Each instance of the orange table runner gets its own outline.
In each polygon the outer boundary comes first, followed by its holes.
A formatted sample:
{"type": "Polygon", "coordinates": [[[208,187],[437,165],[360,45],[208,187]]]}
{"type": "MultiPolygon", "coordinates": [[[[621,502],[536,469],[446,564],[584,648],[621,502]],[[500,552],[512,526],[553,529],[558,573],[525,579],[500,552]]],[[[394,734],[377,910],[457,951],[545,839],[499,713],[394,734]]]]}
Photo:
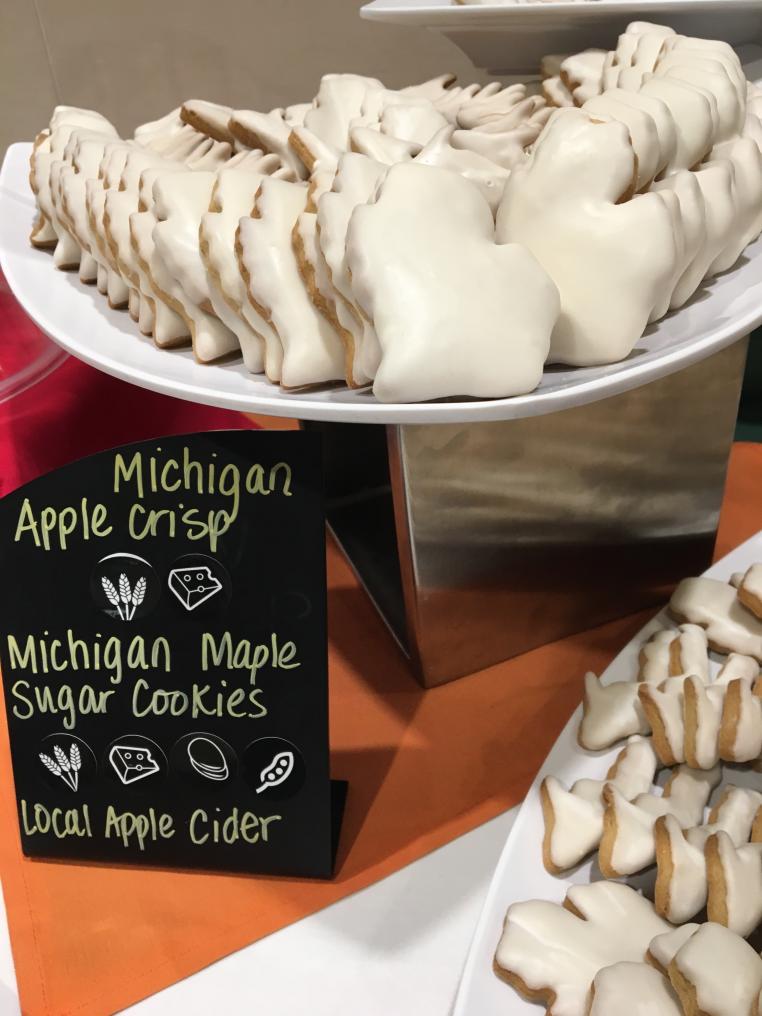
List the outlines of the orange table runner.
{"type": "MultiPolygon", "coordinates": [[[[23,1012],[36,1016],[97,1016],[118,1010],[185,977],[208,964],[379,879],[519,802],[557,735],[580,698],[583,671],[602,670],[647,618],[644,613],[568,638],[440,688],[425,692],[419,687],[340,553],[329,543],[328,554],[332,775],[351,781],[336,877],[332,883],[44,862],[25,860],[20,852],[5,719],[0,720],[0,785],[4,820],[0,829],[0,865],[23,1012]]],[[[762,445],[734,446],[716,556],[721,556],[762,528],[759,476],[762,470],[762,445]]]]}

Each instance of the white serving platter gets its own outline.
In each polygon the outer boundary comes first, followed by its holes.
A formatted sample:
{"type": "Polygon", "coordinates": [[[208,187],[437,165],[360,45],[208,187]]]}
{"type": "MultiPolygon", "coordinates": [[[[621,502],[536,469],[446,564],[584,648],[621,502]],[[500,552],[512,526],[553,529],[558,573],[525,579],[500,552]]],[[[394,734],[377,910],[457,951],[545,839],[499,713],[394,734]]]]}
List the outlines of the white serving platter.
{"type": "MultiPolygon", "coordinates": [[[[468,955],[452,1016],[540,1016],[545,1007],[527,1002],[493,973],[493,959],[507,909],[514,902],[531,899],[545,899],[561,903],[569,885],[590,882],[594,862],[590,860],[560,878],[549,874],[542,864],[543,823],[539,789],[544,777],[552,774],[569,786],[582,777],[603,779],[622,745],[603,752],[585,752],[577,743],[576,736],[582,713],[581,704],[560,735],[527,794],[507,840],[493,877],[468,955]]],[[[677,627],[662,609],[616,657],[601,677],[604,683],[634,679],[637,672],[637,656],[642,643],[657,629],[677,627]]],[[[706,570],[706,576],[727,581],[734,572],[745,571],[751,564],[762,560],[762,531],[706,570]]],[[[759,789],[759,774],[734,769],[731,777],[734,784],[748,783],[759,789]]],[[[627,881],[641,886],[652,881],[652,873],[627,881]]],[[[713,671],[719,669],[721,657],[712,654],[713,671]]],[[[713,802],[721,791],[719,787],[712,797],[713,802]]]]}
{"type": "Polygon", "coordinates": [[[0,175],[0,263],[8,284],[25,311],[48,336],[74,356],[111,375],[149,389],[191,401],[241,411],[301,419],[386,424],[422,424],[505,420],[546,414],[606,398],[657,379],[695,363],[743,337],[762,322],[762,237],[749,247],[735,268],[699,290],[689,305],[650,328],[628,359],[620,363],[598,368],[552,368],[547,370],[537,390],[529,395],[497,400],[450,400],[421,404],[382,404],[368,391],[351,391],[341,388],[298,394],[284,393],[261,376],[248,374],[241,361],[212,366],[197,364],[189,350],[159,350],[150,339],[142,336],[126,311],[112,311],[94,287],[80,283],[75,273],[56,271],[49,253],[33,249],[27,241],[36,210],[28,183],[29,144],[15,144],[9,148],[0,175]]]}
{"type": "Polygon", "coordinates": [[[758,0],[549,0],[509,0],[460,4],[452,0],[373,0],[361,9],[361,16],[368,20],[411,27],[427,27],[441,32],[465,52],[475,65],[497,74],[538,74],[541,57],[550,53],[572,53],[588,47],[613,48],[618,36],[632,20],[651,21],[667,25],[684,34],[724,40],[735,45],[762,41],[762,6],[758,0]]]}

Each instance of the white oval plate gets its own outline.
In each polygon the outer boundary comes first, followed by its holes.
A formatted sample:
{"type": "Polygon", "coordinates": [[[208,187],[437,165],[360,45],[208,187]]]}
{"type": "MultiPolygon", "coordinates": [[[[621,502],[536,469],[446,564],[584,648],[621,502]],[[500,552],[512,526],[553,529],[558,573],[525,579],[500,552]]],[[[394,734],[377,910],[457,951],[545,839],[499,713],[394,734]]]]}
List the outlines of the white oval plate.
{"type": "Polygon", "coordinates": [[[361,16],[369,20],[415,27],[427,27],[444,33],[478,66],[496,73],[538,75],[541,57],[550,53],[573,53],[592,46],[610,49],[631,20],[647,20],[667,25],[684,34],[725,40],[735,45],[760,41],[762,34],[762,10],[758,0],[576,0],[509,0],[460,4],[452,0],[374,0],[361,9],[361,16]]]}
{"type": "Polygon", "coordinates": [[[496,400],[445,401],[421,404],[382,404],[368,391],[356,392],[341,388],[301,394],[286,394],[260,376],[248,373],[241,362],[210,366],[196,363],[190,350],[159,350],[149,338],[141,336],[126,311],[112,311],[94,287],[81,284],[75,274],[56,271],[48,254],[30,247],[28,238],[35,212],[28,181],[29,144],[14,144],[9,149],[0,174],[0,264],[13,294],[37,325],[68,352],[107,373],[140,386],[191,401],[242,411],[304,419],[392,424],[403,423],[420,424],[502,420],[540,415],[592,402],[637,387],[699,361],[752,331],[762,320],[762,237],[747,249],[737,267],[700,290],[688,306],[649,329],[629,358],[621,363],[598,368],[550,368],[536,391],[528,395],[496,400]]]}
{"type": "MultiPolygon", "coordinates": [[[[563,877],[556,877],[546,871],[542,862],[543,822],[539,789],[544,776],[553,775],[569,786],[582,777],[603,779],[622,745],[600,753],[586,752],[578,746],[576,736],[583,709],[579,706],[559,737],[526,796],[505,845],[492,880],[468,955],[452,1016],[540,1016],[545,1007],[529,1003],[495,975],[492,965],[507,909],[514,902],[532,899],[545,899],[560,903],[571,884],[589,882],[593,863],[589,860],[563,877]]],[[[634,679],[637,672],[637,659],[642,642],[658,629],[676,627],[663,609],[635,637],[616,657],[601,677],[604,683],[634,679]]],[[[713,565],[705,575],[728,581],[733,572],[746,570],[751,564],[762,560],[762,536],[760,532],[713,565]]],[[[734,769],[731,782],[738,784],[746,779],[758,789],[759,775],[734,769]]],[[[640,885],[650,879],[647,875],[629,881],[640,885]]],[[[719,669],[721,658],[713,655],[713,670],[719,669]]]]}

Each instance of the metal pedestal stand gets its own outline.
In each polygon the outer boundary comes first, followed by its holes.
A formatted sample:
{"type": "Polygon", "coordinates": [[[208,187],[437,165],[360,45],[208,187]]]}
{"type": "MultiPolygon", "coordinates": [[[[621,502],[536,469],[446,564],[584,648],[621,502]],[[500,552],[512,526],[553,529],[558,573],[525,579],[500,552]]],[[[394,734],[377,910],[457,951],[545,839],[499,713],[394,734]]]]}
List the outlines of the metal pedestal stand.
{"type": "Polygon", "coordinates": [[[547,415],[489,423],[374,425],[308,421],[303,427],[322,432],[325,448],[328,516],[330,527],[424,686],[431,687],[634,610],[663,601],[670,586],[683,576],[702,572],[711,559],[733,435],[748,340],[743,339],[698,363],[621,395],[547,415]]]}

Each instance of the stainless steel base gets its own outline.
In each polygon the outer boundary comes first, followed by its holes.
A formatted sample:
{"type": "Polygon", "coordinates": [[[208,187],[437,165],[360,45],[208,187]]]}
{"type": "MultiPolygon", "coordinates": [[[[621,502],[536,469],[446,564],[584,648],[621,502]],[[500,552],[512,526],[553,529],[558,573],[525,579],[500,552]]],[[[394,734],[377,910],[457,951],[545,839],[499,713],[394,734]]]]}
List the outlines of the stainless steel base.
{"type": "Polygon", "coordinates": [[[589,405],[539,417],[493,423],[394,426],[311,423],[303,425],[324,435],[328,524],[425,687],[435,686],[564,636],[664,600],[670,586],[683,576],[704,571],[712,555],[748,344],[746,338],[699,363],[641,388],[589,405]]]}

